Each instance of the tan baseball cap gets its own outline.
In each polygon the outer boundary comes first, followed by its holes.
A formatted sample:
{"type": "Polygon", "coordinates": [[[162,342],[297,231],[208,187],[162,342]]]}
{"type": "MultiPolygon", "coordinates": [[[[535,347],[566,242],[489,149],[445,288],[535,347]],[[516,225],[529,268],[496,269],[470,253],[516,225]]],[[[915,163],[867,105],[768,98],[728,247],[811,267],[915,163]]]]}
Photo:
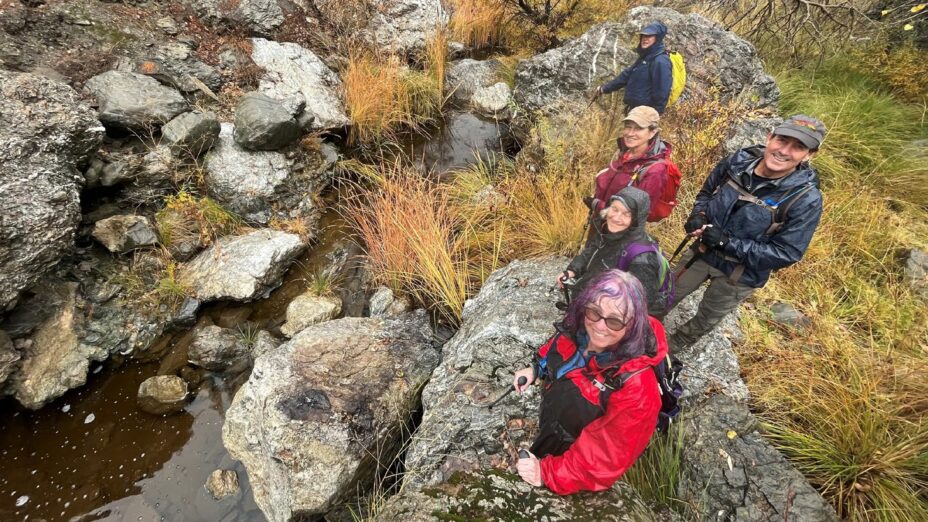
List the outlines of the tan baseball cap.
{"type": "Polygon", "coordinates": [[[654,108],[647,106],[639,106],[630,110],[623,121],[631,121],[643,128],[659,127],[660,116],[654,108]]]}

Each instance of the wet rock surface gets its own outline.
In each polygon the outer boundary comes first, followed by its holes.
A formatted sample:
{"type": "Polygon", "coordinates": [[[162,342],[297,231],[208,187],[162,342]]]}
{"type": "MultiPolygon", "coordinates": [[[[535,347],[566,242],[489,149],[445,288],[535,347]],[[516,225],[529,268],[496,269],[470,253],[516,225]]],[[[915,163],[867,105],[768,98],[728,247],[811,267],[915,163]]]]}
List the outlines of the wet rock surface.
{"type": "Polygon", "coordinates": [[[509,86],[503,82],[499,82],[491,86],[478,89],[471,98],[471,102],[475,110],[484,115],[504,119],[509,117],[509,107],[511,99],[511,92],[509,86]]]}
{"type": "Polygon", "coordinates": [[[311,129],[335,129],[347,125],[349,121],[339,95],[341,81],[336,73],[327,66],[311,51],[293,43],[280,43],[254,37],[251,57],[255,64],[264,69],[265,73],[259,81],[259,91],[274,99],[283,100],[301,94],[306,103],[305,112],[313,118],[311,129]]]}
{"type": "Polygon", "coordinates": [[[220,73],[212,67],[198,60],[190,46],[180,42],[172,42],[156,46],[154,50],[146,52],[137,60],[125,60],[117,66],[118,70],[137,73],[153,77],[166,85],[184,93],[189,93],[205,89],[214,92],[219,90],[223,85],[224,81],[220,73]]]}
{"type": "Polygon", "coordinates": [[[320,296],[305,294],[296,298],[288,305],[286,315],[286,323],[281,327],[281,331],[286,337],[291,337],[311,325],[330,320],[337,316],[342,310],[342,300],[336,296],[320,296]]]}
{"type": "Polygon", "coordinates": [[[172,375],[160,375],[146,379],[140,386],[137,395],[137,401],[139,408],[148,413],[158,415],[177,412],[183,410],[188,396],[187,384],[182,378],[172,375]]]}
{"type": "Polygon", "coordinates": [[[355,493],[356,485],[372,479],[378,461],[389,462],[396,453],[402,427],[417,404],[420,389],[439,360],[439,352],[433,343],[426,313],[419,312],[393,319],[345,318],[311,326],[277,349],[257,359],[248,381],[236,395],[223,427],[223,441],[233,457],[242,461],[247,469],[256,501],[270,521],[283,521],[322,514],[355,493]]]}
{"type": "Polygon", "coordinates": [[[678,51],[686,57],[687,85],[683,97],[698,92],[706,95],[710,87],[717,87],[724,99],[737,99],[751,109],[775,106],[779,97],[779,91],[772,77],[765,73],[755,50],[751,44],[697,14],[684,15],[670,9],[654,7],[635,7],[619,22],[609,22],[595,26],[581,36],[559,47],[521,62],[517,68],[514,98],[520,108],[530,113],[537,110],[544,110],[562,101],[572,101],[584,107],[592,89],[613,77],[636,60],[634,49],[639,28],[658,19],[667,25],[668,31],[664,41],[668,50],[678,51]]]}
{"type": "Polygon", "coordinates": [[[838,520],[834,510],[794,467],[758,433],[757,422],[745,404],[724,395],[715,395],[686,414],[682,489],[689,498],[703,499],[708,520],[719,521],[732,520],[775,521],[838,520]]]}
{"type": "Polygon", "coordinates": [[[215,113],[209,112],[202,113],[198,112],[188,112],[175,117],[162,127],[162,143],[169,147],[173,156],[196,158],[209,150],[219,137],[220,129],[220,124],[215,113]]]}
{"type": "Polygon", "coordinates": [[[0,70],[0,117],[5,123],[0,128],[0,211],[3,217],[0,221],[0,285],[0,311],[9,307],[21,291],[34,284],[68,252],[73,248],[74,235],[80,218],[79,189],[84,180],[78,169],[88,162],[90,154],[100,144],[104,131],[91,108],[80,101],[76,92],[66,85],[38,76],[0,70]]]}
{"type": "Polygon", "coordinates": [[[123,253],[138,248],[154,245],[158,240],[157,235],[146,217],[142,216],[130,215],[126,216],[115,216],[101,220],[95,223],[92,234],[94,238],[106,247],[111,253],[123,253]]]}
{"type": "Polygon", "coordinates": [[[463,104],[469,103],[473,95],[478,89],[494,85],[499,81],[503,66],[500,61],[494,59],[482,61],[467,58],[452,62],[446,75],[446,86],[452,92],[451,96],[454,101],[463,104]]]}
{"type": "Polygon", "coordinates": [[[216,25],[242,25],[259,34],[266,35],[272,34],[285,20],[283,9],[277,0],[241,0],[234,2],[225,2],[221,0],[184,0],[185,3],[193,8],[202,16],[216,25]]]}
{"type": "Polygon", "coordinates": [[[16,369],[20,356],[8,334],[0,329],[0,390],[10,374],[16,369]]]}
{"type": "Polygon", "coordinates": [[[153,78],[138,73],[114,71],[107,71],[88,80],[84,88],[95,98],[98,108],[98,117],[103,124],[125,129],[146,132],[165,124],[176,116],[188,110],[190,105],[177,90],[163,85],[153,78]]]}
{"type": "Polygon", "coordinates": [[[183,266],[180,280],[192,288],[197,299],[204,301],[223,299],[246,301],[266,296],[274,288],[280,284],[283,274],[305,247],[298,235],[264,229],[237,236],[227,236],[183,266]]]}
{"type": "Polygon", "coordinates": [[[236,143],[244,148],[252,150],[276,150],[292,143],[301,136],[301,132],[299,126],[289,110],[276,101],[263,94],[255,92],[244,95],[236,108],[235,119],[235,126],[233,135],[236,143]]]}
{"type": "Polygon", "coordinates": [[[234,470],[215,470],[210,476],[205,485],[206,488],[215,500],[220,500],[228,496],[239,494],[240,490],[238,476],[234,470]]]}
{"type": "Polygon", "coordinates": [[[211,325],[199,329],[195,332],[193,340],[188,350],[188,361],[192,364],[213,371],[234,371],[244,369],[250,362],[251,351],[241,332],[228,328],[211,325]]]}

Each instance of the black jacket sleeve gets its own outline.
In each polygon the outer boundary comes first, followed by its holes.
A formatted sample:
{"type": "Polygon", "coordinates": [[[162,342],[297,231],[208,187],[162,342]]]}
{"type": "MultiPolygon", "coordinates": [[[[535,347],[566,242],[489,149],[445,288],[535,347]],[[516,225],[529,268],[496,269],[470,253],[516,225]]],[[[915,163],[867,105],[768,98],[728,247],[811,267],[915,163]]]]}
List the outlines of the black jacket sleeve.
{"type": "Polygon", "coordinates": [[[583,248],[580,252],[568,265],[566,269],[572,271],[579,277],[584,274],[591,259],[601,242],[599,228],[600,224],[596,218],[591,222],[587,240],[583,248]]]}
{"type": "Polygon", "coordinates": [[[646,298],[649,314],[652,315],[663,313],[665,308],[665,304],[662,300],[659,294],[659,268],[658,261],[655,253],[648,253],[637,257],[629,266],[628,272],[635,276],[641,283],[646,295],[646,298]]]}

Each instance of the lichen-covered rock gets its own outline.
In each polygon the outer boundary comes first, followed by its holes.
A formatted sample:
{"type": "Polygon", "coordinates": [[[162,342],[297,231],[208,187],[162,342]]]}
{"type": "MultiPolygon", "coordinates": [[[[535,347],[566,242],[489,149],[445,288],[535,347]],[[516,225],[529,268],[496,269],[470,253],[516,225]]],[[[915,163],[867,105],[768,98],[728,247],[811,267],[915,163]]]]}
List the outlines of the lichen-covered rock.
{"type": "Polygon", "coordinates": [[[779,96],[779,91],[772,77],[766,74],[754,48],[751,44],[698,14],[681,14],[670,9],[644,6],[631,9],[621,21],[603,23],[592,28],[583,35],[556,48],[521,62],[517,67],[514,97],[518,106],[528,112],[547,109],[562,101],[573,101],[583,106],[592,89],[615,76],[637,58],[634,49],[639,29],[657,19],[667,25],[668,33],[664,40],[668,48],[681,53],[686,61],[687,85],[684,96],[697,92],[707,94],[710,88],[717,88],[724,99],[736,99],[750,109],[776,106],[779,96]]]}
{"type": "Polygon", "coordinates": [[[416,471],[405,476],[405,486],[415,488],[442,483],[456,472],[490,468],[508,469],[512,461],[515,446],[529,446],[533,436],[529,427],[537,424],[539,394],[536,389],[522,395],[514,394],[490,410],[485,407],[510,386],[513,372],[529,364],[533,353],[553,332],[553,324],[561,315],[554,305],[559,296],[553,282],[569,261],[560,257],[532,262],[516,261],[492,274],[476,297],[466,302],[460,329],[444,347],[442,361],[423,391],[423,419],[409,446],[405,468],[416,471]]]}
{"type": "Polygon", "coordinates": [[[223,441],[232,456],[245,464],[256,502],[271,522],[308,518],[327,512],[337,504],[356,494],[356,486],[372,479],[379,463],[390,462],[398,451],[401,428],[417,405],[420,389],[439,360],[439,352],[432,344],[428,318],[423,312],[392,319],[344,318],[311,326],[274,351],[258,358],[246,384],[236,394],[223,427],[223,441]]]}
{"type": "Polygon", "coordinates": [[[363,35],[375,46],[403,54],[409,54],[424,51],[428,39],[447,25],[449,16],[440,0],[376,0],[377,7],[369,23],[368,32],[363,35]]]}
{"type": "Polygon", "coordinates": [[[734,520],[779,522],[784,521],[835,521],[837,517],[833,509],[794,467],[758,433],[756,420],[746,405],[723,395],[716,395],[686,414],[681,487],[685,498],[693,499],[701,508],[707,520],[720,521],[734,520]]]}
{"type": "Polygon", "coordinates": [[[928,253],[918,249],[911,249],[905,257],[904,274],[906,280],[911,288],[920,295],[923,299],[928,300],[928,253]]]}
{"type": "Polygon", "coordinates": [[[74,236],[81,214],[79,195],[83,177],[79,171],[102,140],[104,129],[97,119],[92,109],[81,102],[76,92],[66,85],[40,76],[0,70],[0,147],[0,260],[0,311],[7,309],[16,299],[21,291],[34,284],[68,252],[73,248],[74,236]]]}
{"type": "Polygon", "coordinates": [[[205,487],[215,500],[220,500],[228,496],[234,495],[239,493],[240,489],[237,473],[233,470],[223,470],[217,469],[211,473],[205,485],[205,487]]]}
{"type": "Polygon", "coordinates": [[[115,71],[107,71],[88,80],[84,88],[96,99],[98,110],[98,117],[104,124],[126,129],[145,132],[160,126],[189,109],[188,103],[177,90],[163,85],[153,78],[138,73],[115,71]]]}
{"type": "Polygon", "coordinates": [[[768,134],[783,121],[781,117],[752,117],[735,125],[731,132],[731,136],[726,141],[724,145],[725,154],[733,154],[742,148],[749,147],[756,144],[765,144],[768,134]]]}
{"type": "Polygon", "coordinates": [[[118,69],[150,76],[184,93],[201,91],[204,86],[212,92],[218,92],[224,82],[221,74],[214,68],[198,60],[190,47],[182,43],[172,42],[158,46],[153,50],[148,52],[138,60],[127,61],[118,69]]]}
{"type": "Polygon", "coordinates": [[[263,94],[256,92],[251,92],[242,97],[235,114],[235,125],[233,135],[236,143],[244,148],[252,150],[277,150],[296,141],[300,136],[301,132],[296,120],[292,115],[293,110],[287,110],[283,105],[263,94]]]}
{"type": "Polygon", "coordinates": [[[369,315],[373,317],[382,316],[390,316],[399,315],[413,309],[407,297],[396,297],[390,288],[384,286],[380,286],[371,297],[368,304],[369,315]]]}
{"type": "Polygon", "coordinates": [[[285,20],[284,12],[278,0],[238,0],[231,2],[220,0],[183,0],[187,4],[194,8],[199,15],[218,25],[242,25],[259,34],[266,35],[271,35],[285,20]]]}
{"type": "Polygon", "coordinates": [[[288,305],[286,313],[286,323],[281,327],[281,331],[285,336],[290,337],[308,327],[315,324],[333,319],[341,312],[342,300],[337,296],[318,296],[310,294],[305,294],[297,297],[288,305]]]}
{"type": "Polygon", "coordinates": [[[509,108],[511,97],[511,92],[509,86],[503,82],[499,82],[491,86],[478,89],[471,98],[471,102],[475,110],[484,115],[504,119],[509,117],[509,108]]]}
{"type": "Polygon", "coordinates": [[[254,231],[243,235],[223,237],[212,246],[182,267],[179,279],[192,288],[196,297],[201,301],[224,299],[247,301],[263,297],[280,284],[284,273],[306,246],[298,235],[265,229],[254,231]]]}
{"type": "Polygon", "coordinates": [[[532,487],[514,473],[496,470],[483,470],[475,473],[457,473],[447,482],[415,492],[405,491],[389,499],[377,514],[375,520],[383,522],[401,521],[408,522],[436,522],[450,520],[494,520],[498,521],[529,520],[607,522],[641,522],[656,519],[634,490],[622,483],[604,492],[585,492],[575,495],[559,496],[544,489],[532,487]]]}
{"type": "Polygon", "coordinates": [[[174,375],[159,375],[147,379],[140,384],[137,394],[137,404],[141,410],[154,415],[160,415],[182,411],[186,403],[188,393],[186,380],[174,375]]]}
{"type": "Polygon", "coordinates": [[[210,325],[196,330],[188,352],[188,363],[213,371],[240,370],[245,368],[250,362],[251,351],[242,334],[236,330],[210,325]]]}
{"type": "Polygon", "coordinates": [[[452,100],[462,104],[470,103],[472,96],[478,89],[491,86],[499,82],[503,65],[499,60],[493,59],[480,61],[468,58],[456,61],[451,63],[446,74],[446,85],[451,93],[452,100]]]}
{"type": "Polygon", "coordinates": [[[92,236],[111,252],[116,253],[123,253],[138,248],[154,245],[158,240],[157,236],[146,217],[133,215],[119,215],[104,219],[95,223],[92,236]]]}
{"type": "Polygon", "coordinates": [[[253,38],[252,59],[256,65],[263,68],[265,72],[259,82],[259,91],[276,100],[283,100],[301,93],[305,101],[305,112],[313,118],[311,128],[320,130],[341,128],[350,123],[339,95],[341,82],[337,74],[322,62],[313,52],[294,43],[280,43],[259,38],[253,38]]]}
{"type": "Polygon", "coordinates": [[[215,113],[209,112],[202,113],[198,112],[187,112],[174,118],[162,127],[162,143],[170,148],[172,154],[176,156],[196,158],[209,150],[218,139],[220,132],[220,124],[215,113]]]}

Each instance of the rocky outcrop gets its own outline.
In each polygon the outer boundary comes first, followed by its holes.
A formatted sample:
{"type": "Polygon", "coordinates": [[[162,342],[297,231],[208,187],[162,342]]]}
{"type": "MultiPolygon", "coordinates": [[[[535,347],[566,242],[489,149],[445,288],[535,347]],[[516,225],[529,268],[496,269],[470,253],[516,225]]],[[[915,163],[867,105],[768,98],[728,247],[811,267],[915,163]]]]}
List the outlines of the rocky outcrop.
{"type": "Polygon", "coordinates": [[[92,236],[111,252],[116,253],[123,253],[138,248],[154,245],[158,240],[154,230],[146,217],[133,215],[121,215],[103,219],[95,223],[92,236]]]}
{"type": "Polygon", "coordinates": [[[160,415],[182,411],[185,405],[188,393],[186,381],[179,377],[172,375],[160,375],[146,379],[139,387],[137,395],[137,404],[141,410],[154,415],[160,415]]]}
{"type": "Polygon", "coordinates": [[[409,54],[424,51],[428,38],[447,25],[449,16],[440,0],[376,0],[377,7],[369,24],[369,31],[365,36],[373,45],[402,54],[409,54]]]}
{"type": "Polygon", "coordinates": [[[725,153],[729,155],[738,151],[739,149],[749,147],[756,144],[764,144],[769,133],[784,120],[780,117],[771,117],[753,116],[735,125],[731,131],[731,135],[726,141],[724,145],[725,153]]]}
{"type": "Polygon", "coordinates": [[[244,95],[236,109],[235,117],[234,138],[236,143],[244,148],[252,150],[277,150],[296,141],[300,137],[301,132],[296,120],[288,110],[283,105],[263,94],[255,92],[244,95]]]}
{"type": "Polygon", "coordinates": [[[250,362],[251,351],[242,334],[236,330],[210,325],[196,330],[188,352],[188,361],[192,364],[213,371],[239,371],[245,369],[250,362]]]}
{"type": "Polygon", "coordinates": [[[686,414],[681,487],[684,497],[699,501],[709,520],[782,521],[837,521],[836,512],[794,467],[758,433],[757,422],[746,405],[723,395],[715,395],[686,414]]]}
{"type": "Polygon", "coordinates": [[[208,90],[212,92],[218,92],[224,82],[221,74],[214,68],[198,60],[192,48],[184,43],[176,42],[172,42],[155,47],[153,51],[148,51],[140,58],[136,60],[125,60],[117,66],[117,70],[142,74],[153,77],[166,85],[184,93],[208,90]]]}
{"type": "Polygon", "coordinates": [[[131,72],[107,71],[88,80],[84,88],[95,98],[98,108],[98,117],[104,124],[119,128],[143,132],[149,132],[189,109],[189,105],[182,95],[174,89],[163,85],[151,77],[131,72]]]}
{"type": "Polygon", "coordinates": [[[187,4],[194,8],[199,15],[218,25],[224,25],[243,26],[257,34],[270,35],[285,21],[284,11],[277,0],[239,0],[232,2],[220,0],[183,0],[187,4]]]}
{"type": "Polygon", "coordinates": [[[0,70],[0,168],[0,248],[0,311],[7,309],[14,302],[21,291],[34,284],[73,247],[74,234],[80,219],[79,193],[83,178],[78,169],[85,164],[102,139],[104,132],[92,109],[80,102],[77,93],[66,85],[43,77],[0,70]]]}
{"type": "Polygon", "coordinates": [[[286,323],[281,327],[281,331],[285,336],[290,337],[308,327],[315,324],[333,319],[341,312],[342,304],[341,298],[334,296],[318,296],[310,294],[305,294],[299,296],[288,305],[286,313],[286,323]]]}
{"type": "Polygon", "coordinates": [[[338,92],[342,84],[337,75],[311,51],[293,43],[279,43],[255,37],[252,41],[252,59],[256,65],[266,70],[259,82],[259,91],[276,100],[284,100],[300,93],[305,101],[305,111],[313,120],[310,128],[320,130],[341,128],[350,123],[338,92]]]}
{"type": "Polygon", "coordinates": [[[753,46],[739,37],[697,14],[681,14],[668,8],[636,7],[621,21],[597,25],[581,36],[560,47],[520,62],[517,69],[514,97],[518,106],[529,113],[550,108],[561,102],[571,101],[583,106],[592,89],[615,76],[623,69],[633,63],[637,56],[634,51],[638,30],[657,19],[667,25],[668,33],[664,40],[668,49],[680,52],[685,58],[687,70],[687,86],[683,96],[699,93],[707,94],[710,87],[717,88],[725,100],[737,99],[748,109],[754,109],[775,106],[779,97],[779,91],[772,77],[766,74],[753,46]]]}
{"type": "Polygon", "coordinates": [[[319,193],[330,184],[333,177],[332,164],[322,153],[305,151],[303,161],[296,157],[290,158],[282,152],[272,151],[250,151],[242,148],[234,141],[235,127],[224,122],[217,144],[205,157],[205,179],[210,195],[229,209],[251,222],[266,224],[275,216],[285,220],[300,217],[314,226],[320,212],[311,196],[319,193]]]}
{"type": "Polygon", "coordinates": [[[346,318],[319,324],[308,328],[277,349],[257,359],[248,381],[236,394],[223,427],[223,441],[232,456],[242,461],[247,469],[255,500],[271,522],[308,518],[324,513],[356,492],[356,487],[372,479],[379,463],[390,462],[398,450],[399,433],[418,402],[419,391],[438,361],[440,355],[431,340],[431,332],[426,314],[420,312],[393,319],[346,318]]]}
{"type": "Polygon", "coordinates": [[[443,358],[423,392],[423,419],[407,451],[405,487],[416,489],[435,485],[447,480],[456,472],[490,469],[507,469],[513,461],[515,448],[531,445],[537,420],[539,395],[535,389],[521,396],[514,394],[490,410],[485,407],[510,386],[513,372],[530,364],[532,354],[553,332],[552,324],[559,319],[559,312],[554,306],[557,296],[553,281],[567,263],[566,259],[557,258],[538,262],[515,262],[495,272],[485,283],[479,294],[465,305],[460,329],[443,348],[443,358]]]}
{"type": "Polygon", "coordinates": [[[182,267],[179,279],[191,288],[199,301],[225,299],[247,301],[267,296],[271,290],[279,285],[286,270],[303,250],[305,245],[298,235],[265,229],[242,235],[223,237],[212,246],[182,267]]]}
{"type": "Polygon", "coordinates": [[[162,144],[169,148],[173,156],[185,158],[196,158],[209,150],[216,142],[220,133],[220,124],[215,113],[209,112],[202,113],[198,112],[188,112],[175,117],[162,127],[162,144]]]}

